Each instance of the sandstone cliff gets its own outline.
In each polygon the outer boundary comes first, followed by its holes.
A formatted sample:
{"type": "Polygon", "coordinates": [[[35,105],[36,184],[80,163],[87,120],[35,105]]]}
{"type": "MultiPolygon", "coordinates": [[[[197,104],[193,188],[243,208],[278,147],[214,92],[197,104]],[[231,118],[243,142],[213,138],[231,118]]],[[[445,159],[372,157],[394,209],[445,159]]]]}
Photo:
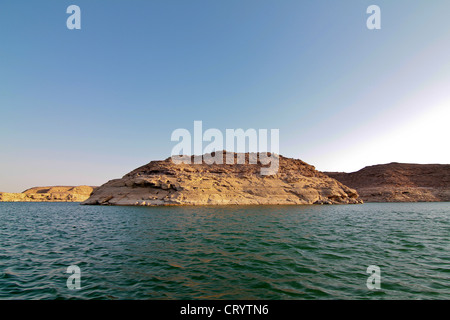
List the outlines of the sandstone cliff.
{"type": "Polygon", "coordinates": [[[87,200],[90,196],[96,187],[84,186],[71,187],[59,186],[52,187],[36,187],[28,189],[21,193],[0,193],[0,201],[5,202],[81,202],[87,200]]]}
{"type": "MultiPolygon", "coordinates": [[[[300,160],[279,156],[279,169],[276,175],[261,176],[261,163],[253,164],[248,163],[249,154],[246,154],[246,164],[207,164],[203,162],[199,164],[174,164],[170,158],[162,161],[153,161],[129,173],[122,178],[109,181],[94,191],[91,197],[81,204],[94,205],[143,205],[147,206],[158,205],[222,205],[237,204],[241,205],[278,204],[348,204],[362,203],[356,191],[318,171],[312,166],[300,160]]],[[[236,160],[237,154],[234,154],[236,160]]]]}
{"type": "Polygon", "coordinates": [[[443,201],[450,201],[450,165],[432,164],[415,164],[392,163],[388,164],[369,166],[353,173],[331,172],[324,172],[329,176],[352,188],[356,189],[362,199],[366,202],[420,202],[443,201]]]}

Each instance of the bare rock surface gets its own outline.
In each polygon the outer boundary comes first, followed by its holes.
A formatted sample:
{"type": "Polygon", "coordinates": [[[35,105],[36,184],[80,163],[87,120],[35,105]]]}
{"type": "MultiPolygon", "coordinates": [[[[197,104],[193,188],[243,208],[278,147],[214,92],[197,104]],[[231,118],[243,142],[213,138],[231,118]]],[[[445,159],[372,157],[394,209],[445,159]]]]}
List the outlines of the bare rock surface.
{"type": "Polygon", "coordinates": [[[329,176],[352,188],[356,189],[362,199],[366,202],[423,202],[450,201],[450,164],[418,164],[390,163],[385,164],[370,166],[364,168],[356,172],[351,173],[337,172],[324,172],[329,176]]]}
{"type": "MultiPolygon", "coordinates": [[[[277,173],[272,175],[261,175],[262,163],[249,164],[249,155],[247,152],[245,164],[237,164],[237,154],[234,154],[235,164],[212,164],[208,164],[202,161],[198,164],[174,164],[171,158],[161,161],[153,161],[128,173],[122,178],[109,181],[95,190],[90,198],[82,203],[88,205],[139,205],[146,206],[169,205],[280,205],[291,204],[351,204],[362,203],[356,191],[318,171],[312,166],[300,160],[279,156],[279,169],[277,173]]],[[[257,154],[249,154],[253,157],[257,154]]]]}
{"type": "Polygon", "coordinates": [[[81,202],[87,200],[95,189],[97,187],[85,186],[54,186],[52,187],[36,187],[28,189],[21,193],[10,193],[0,192],[0,201],[3,202],[81,202]]]}

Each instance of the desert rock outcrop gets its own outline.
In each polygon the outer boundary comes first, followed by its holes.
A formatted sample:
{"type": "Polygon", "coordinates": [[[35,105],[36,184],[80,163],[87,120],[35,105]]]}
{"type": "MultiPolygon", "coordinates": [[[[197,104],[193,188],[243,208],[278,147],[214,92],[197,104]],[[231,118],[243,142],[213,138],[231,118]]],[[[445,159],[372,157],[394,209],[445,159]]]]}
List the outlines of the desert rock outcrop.
{"type": "MultiPolygon", "coordinates": [[[[145,206],[164,205],[256,205],[265,204],[269,205],[288,204],[351,204],[362,203],[356,191],[318,171],[312,166],[300,160],[292,159],[279,156],[279,169],[277,173],[272,175],[261,175],[261,163],[253,164],[248,164],[249,154],[246,153],[246,164],[207,164],[203,162],[199,164],[174,164],[171,158],[161,161],[154,161],[132,171],[120,179],[111,180],[95,190],[91,197],[81,204],[94,205],[141,205],[145,206]]],[[[237,154],[234,154],[236,162],[237,154]]]]}
{"type": "Polygon", "coordinates": [[[335,172],[324,172],[329,176],[352,188],[356,189],[362,199],[366,202],[419,202],[450,201],[450,164],[418,164],[390,163],[380,165],[368,166],[356,172],[351,173],[335,172]]]}
{"type": "Polygon", "coordinates": [[[81,202],[87,200],[95,189],[97,187],[85,186],[56,186],[52,187],[36,187],[28,189],[21,193],[0,193],[0,201],[5,202],[81,202]]]}

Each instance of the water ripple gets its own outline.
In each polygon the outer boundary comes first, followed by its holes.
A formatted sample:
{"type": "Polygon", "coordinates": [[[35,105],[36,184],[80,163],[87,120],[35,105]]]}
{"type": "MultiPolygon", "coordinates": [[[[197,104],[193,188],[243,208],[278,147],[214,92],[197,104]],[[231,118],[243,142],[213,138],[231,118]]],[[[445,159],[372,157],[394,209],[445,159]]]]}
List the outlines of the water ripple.
{"type": "Polygon", "coordinates": [[[348,206],[186,207],[148,208],[122,207],[91,207],[68,203],[0,203],[0,299],[450,299],[450,207],[448,203],[370,204],[348,206]],[[382,271],[381,291],[370,291],[366,286],[368,265],[378,265],[382,271]],[[81,269],[81,290],[70,290],[65,286],[68,275],[65,271],[69,265],[78,265],[81,269]]]}

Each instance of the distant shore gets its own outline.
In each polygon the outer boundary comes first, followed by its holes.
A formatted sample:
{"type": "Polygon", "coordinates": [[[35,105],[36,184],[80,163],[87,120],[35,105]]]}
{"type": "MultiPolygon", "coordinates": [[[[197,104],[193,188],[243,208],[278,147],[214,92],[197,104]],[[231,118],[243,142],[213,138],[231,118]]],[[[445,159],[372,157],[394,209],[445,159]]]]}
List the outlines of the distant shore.
{"type": "Polygon", "coordinates": [[[415,164],[393,163],[369,166],[353,173],[335,172],[319,172],[312,166],[300,160],[281,157],[281,169],[275,176],[261,177],[258,173],[260,165],[243,164],[235,166],[202,164],[198,165],[175,165],[168,159],[161,161],[154,161],[131,172],[120,179],[111,180],[100,187],[86,186],[55,186],[30,188],[21,193],[0,192],[0,202],[78,202],[91,205],[133,205],[148,206],[171,205],[288,205],[311,204],[349,204],[367,202],[450,202],[450,164],[415,164]]]}
{"type": "Polygon", "coordinates": [[[82,202],[88,199],[93,192],[98,187],[86,186],[52,186],[48,187],[36,187],[28,189],[21,193],[14,193],[0,192],[0,202],[82,202]]]}
{"type": "Polygon", "coordinates": [[[450,164],[417,164],[395,163],[368,166],[354,173],[326,172],[326,174],[351,188],[356,189],[360,197],[366,202],[450,202],[450,164]]]}

